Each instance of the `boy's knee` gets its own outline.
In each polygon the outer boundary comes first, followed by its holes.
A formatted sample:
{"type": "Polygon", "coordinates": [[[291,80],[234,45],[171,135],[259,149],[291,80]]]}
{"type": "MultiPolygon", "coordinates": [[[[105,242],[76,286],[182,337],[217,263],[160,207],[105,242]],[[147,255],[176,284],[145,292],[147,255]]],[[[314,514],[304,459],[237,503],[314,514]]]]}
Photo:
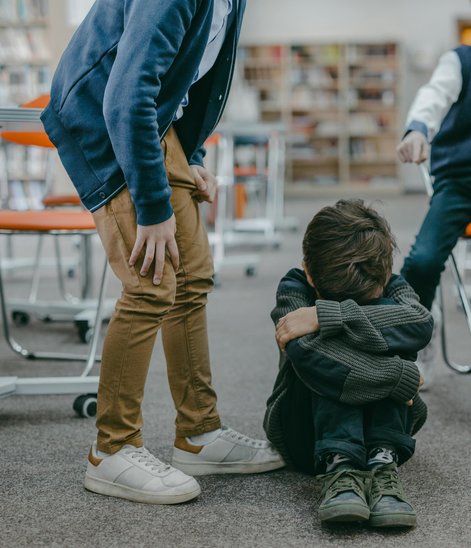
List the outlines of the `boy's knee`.
{"type": "Polygon", "coordinates": [[[428,277],[440,274],[444,267],[444,262],[434,253],[422,252],[412,254],[406,261],[405,268],[410,276],[410,273],[416,277],[428,277]]]}
{"type": "Polygon", "coordinates": [[[155,285],[152,280],[152,274],[151,272],[145,277],[140,276],[140,286],[124,287],[123,294],[121,299],[122,305],[126,303],[132,309],[146,315],[158,317],[165,315],[174,305],[176,297],[176,290],[177,286],[175,272],[166,265],[166,272],[164,269],[164,274],[160,285],[155,285]]]}

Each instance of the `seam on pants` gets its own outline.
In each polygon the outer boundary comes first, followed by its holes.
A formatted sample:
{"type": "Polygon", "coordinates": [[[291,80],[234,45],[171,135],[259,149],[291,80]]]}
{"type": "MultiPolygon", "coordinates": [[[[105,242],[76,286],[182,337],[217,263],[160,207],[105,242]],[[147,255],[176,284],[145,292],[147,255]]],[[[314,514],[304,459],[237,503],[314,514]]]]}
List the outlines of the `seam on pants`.
{"type": "MultiPolygon", "coordinates": [[[[184,318],[183,322],[185,333],[185,337],[186,349],[188,354],[190,366],[189,369],[191,386],[195,395],[195,401],[199,415],[200,415],[200,422],[203,415],[201,403],[198,389],[196,380],[194,376],[194,367],[192,348],[192,338],[190,339],[189,333],[188,326],[188,315],[187,304],[184,307],[184,318]],[[191,347],[190,344],[190,340],[191,340],[191,347]]],[[[185,266],[183,261],[181,259],[181,268],[183,275],[183,282],[182,287],[187,294],[188,279],[185,266]]],[[[202,425],[205,421],[203,418],[202,425]]],[[[178,230],[177,232],[177,240],[178,238],[178,230]]]]}
{"type": "MultiPolygon", "coordinates": [[[[127,356],[129,352],[129,348],[128,347],[126,353],[123,355],[120,366],[120,371],[118,384],[119,388],[116,392],[114,401],[115,403],[120,395],[120,393],[122,383],[122,379],[123,371],[127,362],[127,356]]],[[[132,318],[130,322],[129,329],[127,336],[128,341],[132,330],[135,322],[136,312],[140,311],[142,303],[139,299],[137,305],[137,310],[133,310],[132,314],[132,318]]],[[[123,242],[125,242],[124,236],[115,214],[114,210],[110,202],[110,208],[112,212],[114,221],[123,242]]],[[[140,289],[142,290],[142,284],[139,275],[136,270],[135,266],[131,267],[134,269],[136,273],[140,289]]]]}

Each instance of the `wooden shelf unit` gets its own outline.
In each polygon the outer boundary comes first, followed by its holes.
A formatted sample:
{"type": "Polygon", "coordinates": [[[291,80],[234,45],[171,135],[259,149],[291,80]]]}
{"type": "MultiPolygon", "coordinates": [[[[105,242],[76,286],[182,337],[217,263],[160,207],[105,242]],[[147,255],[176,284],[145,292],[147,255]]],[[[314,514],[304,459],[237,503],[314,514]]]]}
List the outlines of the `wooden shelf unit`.
{"type": "Polygon", "coordinates": [[[288,148],[288,178],[294,186],[319,188],[360,185],[363,189],[370,184],[375,188],[399,189],[398,165],[394,156],[400,124],[399,96],[400,82],[400,46],[393,42],[251,45],[242,46],[239,60],[244,78],[258,93],[262,121],[282,121],[289,127],[288,148]]]}
{"type": "MultiPolygon", "coordinates": [[[[48,94],[50,89],[52,59],[49,42],[51,29],[49,0],[0,0],[0,107],[17,106],[32,100],[43,94],[48,94]]],[[[42,207],[42,198],[46,190],[48,167],[48,151],[34,147],[21,147],[0,139],[0,206],[15,209],[38,209],[42,207]]]]}
{"type": "Polygon", "coordinates": [[[0,106],[17,106],[38,96],[49,92],[51,76],[51,57],[48,34],[50,29],[49,8],[49,0],[0,0],[0,106]]]}

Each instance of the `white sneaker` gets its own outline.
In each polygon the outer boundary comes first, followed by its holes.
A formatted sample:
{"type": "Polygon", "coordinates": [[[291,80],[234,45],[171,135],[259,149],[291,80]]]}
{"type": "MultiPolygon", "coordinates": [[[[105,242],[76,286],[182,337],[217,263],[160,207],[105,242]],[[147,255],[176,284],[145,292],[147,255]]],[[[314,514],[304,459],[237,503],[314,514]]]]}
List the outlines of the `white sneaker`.
{"type": "Polygon", "coordinates": [[[104,495],[118,497],[137,502],[153,504],[175,504],[188,501],[198,496],[201,492],[200,487],[195,479],[168,465],[163,463],[143,447],[139,448],[130,445],[126,445],[116,453],[100,459],[96,453],[96,446],[95,442],[90,450],[84,486],[87,490],[104,495]]]}
{"type": "Polygon", "coordinates": [[[441,324],[442,320],[441,313],[439,306],[434,303],[432,307],[432,315],[434,319],[434,326],[431,339],[428,345],[422,350],[418,354],[416,363],[425,382],[419,390],[425,391],[429,389],[433,381],[435,375],[436,369],[438,349],[441,331],[441,324]]]}
{"type": "Polygon", "coordinates": [[[243,474],[264,472],[281,468],[285,466],[283,459],[267,441],[255,440],[241,434],[227,427],[223,427],[217,437],[208,444],[200,446],[192,444],[185,437],[178,437],[175,442],[172,465],[186,473],[195,476],[209,474],[243,474]]]}

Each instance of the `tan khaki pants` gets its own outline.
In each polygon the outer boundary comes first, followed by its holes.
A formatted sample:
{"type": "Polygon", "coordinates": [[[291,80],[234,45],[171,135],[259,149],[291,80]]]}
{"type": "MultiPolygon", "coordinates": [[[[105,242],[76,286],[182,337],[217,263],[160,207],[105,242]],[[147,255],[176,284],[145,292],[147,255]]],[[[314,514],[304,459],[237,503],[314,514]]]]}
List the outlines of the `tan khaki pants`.
{"type": "Polygon", "coordinates": [[[191,195],[196,188],[191,172],[175,131],[171,128],[162,144],[166,159],[166,167],[173,193],[171,201],[176,218],[177,229],[176,238],[180,256],[180,267],[176,273],[167,255],[162,284],[156,287],[152,282],[152,270],[145,278],[139,274],[144,254],[133,268],[128,263],[136,236],[136,214],[129,192],[125,189],[93,215],[111,267],[122,283],[123,290],[108,328],[104,344],[98,395],[97,423],[98,433],[98,449],[112,454],[126,444],[142,446],[141,428],[143,423],[141,407],[148,370],[157,332],[161,326],[170,388],[177,412],[176,423],[176,436],[196,435],[221,427],[216,407],[216,395],[212,387],[207,333],[206,312],[207,295],[212,289],[213,265],[206,231],[201,220],[198,205],[191,195]]]}

